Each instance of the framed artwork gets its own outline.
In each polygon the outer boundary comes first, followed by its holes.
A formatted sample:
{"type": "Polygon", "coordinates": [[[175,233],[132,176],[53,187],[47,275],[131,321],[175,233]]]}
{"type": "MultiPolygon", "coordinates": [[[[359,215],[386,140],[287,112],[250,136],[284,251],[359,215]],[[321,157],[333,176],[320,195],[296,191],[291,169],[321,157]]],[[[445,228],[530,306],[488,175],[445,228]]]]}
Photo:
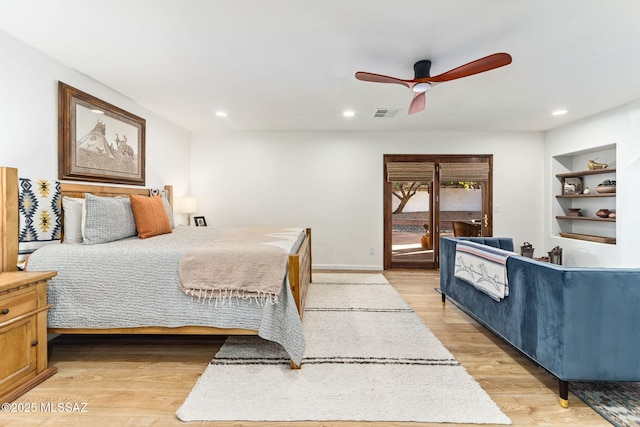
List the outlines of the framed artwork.
{"type": "Polygon", "coordinates": [[[577,195],[582,194],[583,188],[583,183],[581,178],[577,177],[569,177],[564,179],[563,183],[562,194],[565,195],[577,195]]]}
{"type": "Polygon", "coordinates": [[[206,221],[204,216],[194,216],[194,221],[196,226],[207,226],[206,221]]]}
{"type": "Polygon", "coordinates": [[[59,158],[58,163],[59,179],[138,185],[145,185],[145,119],[139,117],[72,87],[62,82],[58,82],[58,144],[59,158]]]}

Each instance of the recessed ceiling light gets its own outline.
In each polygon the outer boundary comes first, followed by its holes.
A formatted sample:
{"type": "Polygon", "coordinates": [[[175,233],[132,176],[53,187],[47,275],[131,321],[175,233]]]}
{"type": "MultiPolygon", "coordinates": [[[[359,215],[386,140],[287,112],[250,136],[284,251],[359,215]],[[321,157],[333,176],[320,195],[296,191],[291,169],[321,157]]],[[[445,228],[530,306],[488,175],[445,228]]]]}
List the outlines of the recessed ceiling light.
{"type": "Polygon", "coordinates": [[[218,111],[214,114],[218,117],[226,117],[227,115],[227,113],[223,111],[218,111]]]}
{"type": "Polygon", "coordinates": [[[346,117],[353,117],[355,114],[355,112],[351,110],[347,110],[343,112],[343,116],[346,117]]]}
{"type": "Polygon", "coordinates": [[[554,116],[558,116],[563,115],[568,113],[568,110],[564,109],[560,109],[552,112],[553,117],[554,116]]]}

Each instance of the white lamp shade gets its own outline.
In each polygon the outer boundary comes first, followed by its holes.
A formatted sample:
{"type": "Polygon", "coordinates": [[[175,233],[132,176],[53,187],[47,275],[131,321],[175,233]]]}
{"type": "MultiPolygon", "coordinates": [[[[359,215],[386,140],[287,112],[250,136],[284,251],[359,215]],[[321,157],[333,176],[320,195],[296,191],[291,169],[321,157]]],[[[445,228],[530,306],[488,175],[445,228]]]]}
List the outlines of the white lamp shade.
{"type": "Polygon", "coordinates": [[[181,206],[182,209],[182,213],[186,213],[189,214],[197,212],[197,199],[194,197],[189,197],[182,199],[181,206]]]}

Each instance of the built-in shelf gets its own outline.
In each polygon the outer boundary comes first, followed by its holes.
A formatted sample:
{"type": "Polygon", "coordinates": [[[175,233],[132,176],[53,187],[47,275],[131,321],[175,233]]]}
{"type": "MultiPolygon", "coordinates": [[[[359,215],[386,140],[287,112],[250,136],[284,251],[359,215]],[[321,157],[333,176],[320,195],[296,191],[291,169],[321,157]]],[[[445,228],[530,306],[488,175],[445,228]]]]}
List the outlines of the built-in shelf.
{"type": "Polygon", "coordinates": [[[612,173],[616,173],[616,167],[612,167],[610,168],[598,169],[590,170],[578,171],[563,173],[556,174],[556,177],[561,178],[575,177],[579,177],[599,174],[612,173]]]}
{"type": "Polygon", "coordinates": [[[562,237],[580,240],[596,242],[601,243],[612,244],[616,244],[616,238],[610,237],[597,236],[584,234],[575,233],[559,232],[560,236],[562,237]]]}
{"type": "Polygon", "coordinates": [[[615,213],[617,196],[615,192],[615,186],[603,187],[601,193],[596,190],[607,181],[616,179],[616,166],[597,169],[581,169],[591,164],[591,160],[600,158],[607,162],[615,159],[615,144],[554,157],[559,165],[564,172],[555,174],[556,179],[560,182],[560,191],[556,192],[555,197],[557,201],[554,208],[559,237],[609,244],[616,244],[616,218],[601,218],[594,214],[598,211],[606,208],[615,213]],[[581,210],[582,215],[577,215],[581,210]]]}
{"type": "Polygon", "coordinates": [[[573,220],[592,221],[616,222],[616,218],[602,218],[598,217],[578,216],[556,216],[557,219],[573,220]]]}
{"type": "Polygon", "coordinates": [[[590,194],[574,194],[556,195],[556,198],[587,198],[608,197],[616,197],[616,193],[594,193],[590,194]]]}

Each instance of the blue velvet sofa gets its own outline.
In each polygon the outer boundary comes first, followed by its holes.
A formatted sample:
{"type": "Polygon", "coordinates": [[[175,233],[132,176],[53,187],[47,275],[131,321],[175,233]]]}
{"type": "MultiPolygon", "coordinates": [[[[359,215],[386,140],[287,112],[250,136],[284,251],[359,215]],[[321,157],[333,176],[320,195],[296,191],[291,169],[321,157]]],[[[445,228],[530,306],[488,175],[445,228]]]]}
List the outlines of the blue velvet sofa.
{"type": "Polygon", "coordinates": [[[524,354],[559,380],[560,404],[568,407],[568,381],[640,381],[640,269],[567,267],[538,261],[515,254],[507,258],[506,265],[509,284],[509,295],[502,300],[496,301],[466,282],[454,276],[456,265],[456,242],[462,239],[513,251],[513,241],[509,238],[455,238],[443,237],[440,241],[440,287],[444,304],[448,297],[472,317],[524,354]]]}

